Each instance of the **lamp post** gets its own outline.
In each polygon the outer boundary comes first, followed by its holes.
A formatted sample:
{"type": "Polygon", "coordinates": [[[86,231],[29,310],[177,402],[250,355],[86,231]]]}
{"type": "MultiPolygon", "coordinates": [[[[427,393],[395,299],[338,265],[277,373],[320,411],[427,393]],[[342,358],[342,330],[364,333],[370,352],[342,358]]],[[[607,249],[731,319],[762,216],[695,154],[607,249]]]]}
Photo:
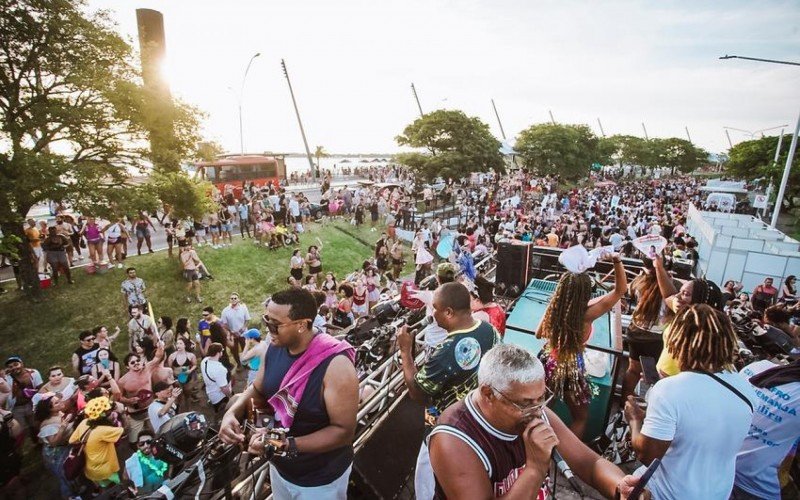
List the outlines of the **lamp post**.
{"type": "Polygon", "coordinates": [[[767,131],[779,129],[783,129],[789,125],[784,123],[783,125],[766,128],[753,131],[746,130],[732,127],[724,126],[723,128],[727,130],[732,130],[736,131],[741,132],[750,137],[751,140],[755,138],[756,134],[760,133],[763,138],[763,133],[767,131]]]}
{"type": "Polygon", "coordinates": [[[240,153],[243,157],[244,153],[243,132],[242,102],[243,100],[243,92],[246,80],[247,75],[254,59],[260,56],[260,52],[256,52],[250,59],[246,67],[242,81],[238,101],[239,122],[240,136],[240,153]]]}
{"type": "MultiPolygon", "coordinates": [[[[796,150],[798,138],[800,131],[800,115],[796,125],[784,170],[782,179],[772,216],[770,227],[775,228],[777,223],[791,168],[796,150]]],[[[798,62],[776,60],[730,55],[720,56],[720,59],[742,59],[777,64],[800,66],[798,62]]]]}

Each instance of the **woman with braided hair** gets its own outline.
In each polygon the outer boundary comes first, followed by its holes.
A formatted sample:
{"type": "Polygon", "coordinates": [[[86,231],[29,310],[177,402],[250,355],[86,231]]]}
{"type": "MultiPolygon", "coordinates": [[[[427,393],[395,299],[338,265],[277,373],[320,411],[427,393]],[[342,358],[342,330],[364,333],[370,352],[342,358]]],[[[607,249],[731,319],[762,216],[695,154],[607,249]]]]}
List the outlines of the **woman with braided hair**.
{"type": "Polygon", "coordinates": [[[546,309],[536,333],[537,337],[547,339],[547,343],[539,355],[545,367],[547,385],[553,392],[555,396],[564,400],[569,409],[572,420],[570,429],[581,439],[588,421],[588,406],[593,394],[586,377],[583,355],[585,345],[591,336],[593,322],[607,313],[626,292],[627,282],[625,271],[618,254],[609,254],[605,258],[614,262],[615,284],[613,291],[595,299],[591,299],[592,281],[588,274],[567,271],[562,276],[546,309]]]}
{"type": "MultiPolygon", "coordinates": [[[[722,292],[715,283],[701,278],[696,278],[685,282],[678,291],[673,280],[664,267],[662,258],[660,256],[653,260],[660,291],[668,308],[674,313],[689,305],[698,304],[706,304],[717,310],[722,311],[723,306],[722,299],[722,292]]],[[[672,333],[670,324],[664,330],[664,338],[665,344],[657,363],[657,367],[662,377],[675,375],[681,371],[679,364],[669,353],[666,344],[672,333]]]]}
{"type": "Polygon", "coordinates": [[[676,314],[664,339],[667,352],[676,362],[681,373],[660,381],[648,392],[646,412],[638,406],[633,396],[629,396],[624,411],[631,430],[631,443],[638,459],[646,465],[659,458],[662,463],[647,483],[653,498],[728,499],[734,484],[737,455],[750,428],[756,399],[754,389],[734,370],[734,360],[737,350],[737,338],[730,321],[720,309],[704,304],[693,304],[682,307],[676,314]]]}

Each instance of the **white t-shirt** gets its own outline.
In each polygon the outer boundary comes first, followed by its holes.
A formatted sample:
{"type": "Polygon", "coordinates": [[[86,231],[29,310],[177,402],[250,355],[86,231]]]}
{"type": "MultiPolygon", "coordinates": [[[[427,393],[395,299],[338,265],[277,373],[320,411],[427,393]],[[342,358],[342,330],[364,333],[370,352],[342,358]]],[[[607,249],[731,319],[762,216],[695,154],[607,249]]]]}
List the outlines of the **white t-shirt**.
{"type": "MultiPolygon", "coordinates": [[[[780,500],[781,496],[781,489],[778,477],[778,469],[795,442],[800,438],[800,419],[797,414],[800,409],[800,382],[793,382],[768,389],[753,387],[758,401],[750,430],[736,459],[736,486],[760,498],[780,500]]],[[[740,374],[746,379],[774,367],[778,366],[767,360],[763,360],[751,364],[743,368],[740,374]]]]}
{"type": "Polygon", "coordinates": [[[220,320],[232,333],[242,335],[246,329],[247,323],[251,318],[249,311],[246,305],[240,302],[234,308],[230,305],[226,306],[221,313],[220,320]]]}
{"type": "Polygon", "coordinates": [[[315,334],[323,333],[327,333],[327,322],[325,317],[317,314],[314,320],[312,325],[312,329],[315,334]]]}
{"type": "Polygon", "coordinates": [[[288,204],[289,212],[290,210],[291,215],[296,217],[300,215],[300,207],[299,202],[295,199],[291,199],[288,204]]]}
{"type": "Polygon", "coordinates": [[[223,400],[227,396],[223,393],[222,389],[229,386],[227,369],[220,362],[207,357],[201,361],[201,371],[207,395],[211,404],[215,404],[223,400]]]}
{"type": "MultiPolygon", "coordinates": [[[[655,471],[648,485],[655,499],[727,499],[733,487],[736,457],[750,426],[752,412],[743,400],[730,390],[708,375],[694,372],[683,372],[658,381],[648,393],[648,407],[641,433],[651,438],[671,442],[659,468],[655,471]]],[[[725,372],[715,374],[739,391],[755,405],[755,395],[751,385],[736,373],[725,372]]]]}
{"type": "Polygon", "coordinates": [[[153,429],[154,433],[158,433],[161,426],[175,416],[176,412],[176,408],[174,403],[168,412],[163,416],[159,416],[158,414],[165,405],[165,404],[155,399],[148,407],[148,414],[151,425],[153,429]]]}

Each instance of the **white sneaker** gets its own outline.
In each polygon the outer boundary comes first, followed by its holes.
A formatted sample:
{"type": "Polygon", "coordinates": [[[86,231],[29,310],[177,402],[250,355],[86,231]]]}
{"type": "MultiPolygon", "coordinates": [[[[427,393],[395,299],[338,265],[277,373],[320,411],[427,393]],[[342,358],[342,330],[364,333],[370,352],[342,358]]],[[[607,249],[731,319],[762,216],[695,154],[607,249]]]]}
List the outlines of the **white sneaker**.
{"type": "Polygon", "coordinates": [[[120,269],[124,268],[123,267],[123,264],[122,263],[118,263],[116,267],[120,269]]]}

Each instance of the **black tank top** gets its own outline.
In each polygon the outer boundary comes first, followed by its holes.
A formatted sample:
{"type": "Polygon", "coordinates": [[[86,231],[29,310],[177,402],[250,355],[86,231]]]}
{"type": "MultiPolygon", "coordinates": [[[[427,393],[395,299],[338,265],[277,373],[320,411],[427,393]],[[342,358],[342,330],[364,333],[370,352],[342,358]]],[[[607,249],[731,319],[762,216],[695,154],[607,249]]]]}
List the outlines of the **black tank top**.
{"type": "MultiPolygon", "coordinates": [[[[451,406],[442,414],[436,427],[431,431],[428,440],[437,434],[447,434],[460,439],[470,447],[480,460],[489,477],[495,496],[502,496],[509,491],[525,467],[526,457],[524,444],[519,436],[505,433],[492,426],[484,417],[473,401],[474,390],[463,400],[451,406]]],[[[437,478],[434,498],[439,499],[447,498],[437,478]]],[[[536,498],[543,500],[549,498],[546,479],[536,498]]]]}
{"type": "MultiPolygon", "coordinates": [[[[313,487],[328,484],[340,477],[352,463],[353,457],[352,444],[337,449],[321,453],[300,453],[293,459],[277,457],[272,459],[272,463],[283,478],[296,485],[303,487],[313,487]]],[[[291,436],[297,437],[310,434],[330,425],[330,421],[322,394],[323,379],[330,362],[337,354],[324,360],[314,369],[309,378],[289,432],[291,436]]],[[[263,383],[261,387],[262,393],[267,400],[278,391],[285,375],[300,355],[291,355],[286,348],[271,345],[265,353],[263,383]]]]}

